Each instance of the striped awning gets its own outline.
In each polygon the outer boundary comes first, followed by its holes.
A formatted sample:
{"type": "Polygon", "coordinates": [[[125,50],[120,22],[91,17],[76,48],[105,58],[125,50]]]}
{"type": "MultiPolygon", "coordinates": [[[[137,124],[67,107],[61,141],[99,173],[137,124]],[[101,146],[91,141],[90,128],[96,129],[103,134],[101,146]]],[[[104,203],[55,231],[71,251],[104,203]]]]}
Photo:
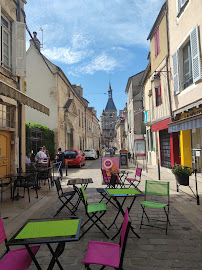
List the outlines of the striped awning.
{"type": "Polygon", "coordinates": [[[198,115],[198,116],[189,117],[185,119],[183,119],[173,122],[169,124],[168,125],[168,133],[178,132],[184,130],[188,130],[196,128],[198,128],[202,127],[202,115],[198,115]]]}
{"type": "Polygon", "coordinates": [[[37,101],[29,97],[25,94],[17,89],[2,81],[0,81],[0,95],[6,96],[11,98],[19,102],[45,114],[49,115],[49,108],[45,106],[37,101]]]}

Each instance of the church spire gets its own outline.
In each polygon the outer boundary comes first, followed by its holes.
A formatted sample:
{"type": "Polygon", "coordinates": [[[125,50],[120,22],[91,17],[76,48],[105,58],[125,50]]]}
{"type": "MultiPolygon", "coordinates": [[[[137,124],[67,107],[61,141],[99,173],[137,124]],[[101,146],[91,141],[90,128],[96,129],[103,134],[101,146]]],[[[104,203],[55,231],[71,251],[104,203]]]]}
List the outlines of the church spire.
{"type": "Polygon", "coordinates": [[[109,79],[109,84],[108,95],[108,99],[112,99],[112,92],[110,80],[109,79]]]}
{"type": "Polygon", "coordinates": [[[105,110],[108,111],[117,111],[112,97],[112,93],[111,84],[109,80],[108,98],[108,100],[105,110]]]}

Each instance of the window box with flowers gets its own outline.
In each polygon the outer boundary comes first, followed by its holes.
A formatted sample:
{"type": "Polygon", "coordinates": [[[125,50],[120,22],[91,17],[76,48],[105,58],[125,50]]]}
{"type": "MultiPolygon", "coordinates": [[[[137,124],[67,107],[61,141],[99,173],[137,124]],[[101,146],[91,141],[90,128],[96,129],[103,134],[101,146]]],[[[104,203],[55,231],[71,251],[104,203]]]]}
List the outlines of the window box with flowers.
{"type": "Polygon", "coordinates": [[[176,180],[179,184],[180,185],[188,186],[189,184],[189,177],[193,172],[193,170],[192,169],[185,166],[179,165],[174,165],[176,166],[172,167],[172,172],[175,176],[176,180]]]}

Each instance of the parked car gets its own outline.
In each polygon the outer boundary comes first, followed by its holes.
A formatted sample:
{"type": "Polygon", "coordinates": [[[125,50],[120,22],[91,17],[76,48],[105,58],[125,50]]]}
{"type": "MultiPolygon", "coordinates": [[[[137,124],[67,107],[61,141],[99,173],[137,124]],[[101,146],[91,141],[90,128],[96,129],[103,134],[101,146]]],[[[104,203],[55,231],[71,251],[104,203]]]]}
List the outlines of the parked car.
{"type": "Polygon", "coordinates": [[[88,150],[84,150],[85,157],[86,159],[89,158],[97,159],[98,158],[97,153],[94,149],[86,149],[88,150]]]}
{"type": "Polygon", "coordinates": [[[64,153],[64,165],[67,159],[68,163],[68,166],[76,166],[80,167],[85,165],[85,157],[83,153],[81,152],[83,151],[77,150],[65,150],[64,153]]]}

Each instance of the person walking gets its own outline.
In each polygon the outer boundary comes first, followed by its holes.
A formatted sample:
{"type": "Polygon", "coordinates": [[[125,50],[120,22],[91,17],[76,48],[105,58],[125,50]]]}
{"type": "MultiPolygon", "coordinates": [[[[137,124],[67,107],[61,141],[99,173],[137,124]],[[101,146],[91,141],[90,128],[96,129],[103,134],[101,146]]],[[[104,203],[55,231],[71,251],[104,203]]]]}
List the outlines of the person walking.
{"type": "Polygon", "coordinates": [[[62,148],[58,148],[58,152],[56,156],[56,162],[58,165],[58,167],[60,174],[62,180],[63,175],[63,171],[62,170],[64,158],[64,154],[61,149],[62,148]]]}
{"type": "Polygon", "coordinates": [[[99,160],[99,150],[95,151],[97,152],[97,157],[99,160]]]}

